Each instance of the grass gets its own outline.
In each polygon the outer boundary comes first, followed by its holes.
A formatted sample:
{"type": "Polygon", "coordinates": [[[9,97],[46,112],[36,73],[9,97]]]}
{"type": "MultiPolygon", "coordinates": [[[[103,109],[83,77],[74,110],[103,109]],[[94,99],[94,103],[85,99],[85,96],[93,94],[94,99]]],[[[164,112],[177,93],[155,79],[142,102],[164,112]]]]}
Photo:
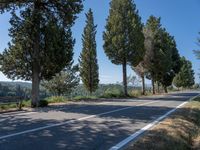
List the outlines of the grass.
{"type": "Polygon", "coordinates": [[[0,107],[0,111],[6,110],[13,109],[17,108],[17,105],[15,104],[6,104],[2,105],[1,103],[0,107]]]}
{"type": "Polygon", "coordinates": [[[65,97],[63,96],[51,96],[53,97],[49,97],[45,99],[46,101],[47,99],[48,103],[65,103],[69,100],[65,97]]]}
{"type": "MultiPolygon", "coordinates": [[[[42,107],[46,106],[50,103],[67,103],[65,102],[70,101],[66,98],[61,96],[52,96],[54,97],[49,97],[43,100],[42,99],[40,104],[41,106],[42,107]]],[[[0,104],[0,111],[14,110],[18,109],[17,105],[16,103],[12,103],[10,104],[0,104]]],[[[30,108],[31,106],[31,100],[23,100],[22,105],[22,107],[30,108]]]]}
{"type": "Polygon", "coordinates": [[[85,100],[94,100],[99,98],[96,96],[77,96],[72,99],[76,101],[85,100]]]}
{"type": "MultiPolygon", "coordinates": [[[[0,111],[13,110],[11,109],[15,110],[13,109],[18,109],[17,104],[15,103],[12,103],[8,104],[0,104],[0,111]]],[[[22,107],[31,107],[31,101],[29,100],[23,100],[22,105],[22,107]]]]}
{"type": "MultiPolygon", "coordinates": [[[[146,91],[144,96],[143,94],[142,96],[142,94],[141,90],[131,90],[133,91],[129,91],[130,98],[131,97],[136,97],[145,96],[149,96],[153,95],[151,91],[146,91]]],[[[161,93],[160,92],[160,94],[161,94],[161,93]]]]}
{"type": "Polygon", "coordinates": [[[168,118],[166,119],[154,128],[148,132],[142,137],[137,141],[130,146],[127,150],[180,150],[199,150],[200,148],[200,96],[192,101],[187,104],[187,105],[180,109],[168,118]]]}

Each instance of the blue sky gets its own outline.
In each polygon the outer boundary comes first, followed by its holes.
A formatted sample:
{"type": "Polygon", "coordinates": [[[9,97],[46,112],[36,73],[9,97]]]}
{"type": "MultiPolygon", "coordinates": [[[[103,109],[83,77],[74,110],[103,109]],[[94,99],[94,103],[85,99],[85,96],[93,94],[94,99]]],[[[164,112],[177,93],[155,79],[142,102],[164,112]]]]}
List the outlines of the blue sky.
{"type": "MultiPolygon", "coordinates": [[[[200,1],[198,0],[135,0],[139,13],[142,18],[142,22],[145,23],[149,16],[153,15],[157,17],[161,17],[161,23],[167,30],[170,34],[174,36],[177,42],[177,46],[181,55],[192,61],[193,65],[196,75],[196,82],[199,82],[199,78],[197,74],[200,72],[200,60],[196,60],[192,50],[200,49],[197,44],[198,31],[200,33],[200,1]]],[[[82,48],[81,34],[85,25],[85,14],[89,8],[93,8],[95,23],[98,25],[97,30],[97,38],[96,36],[97,45],[98,59],[100,71],[100,83],[114,83],[122,81],[122,71],[121,66],[117,66],[111,63],[108,59],[104,53],[103,46],[102,34],[105,29],[106,19],[109,13],[109,4],[110,0],[84,0],[84,11],[79,15],[75,25],[73,28],[73,35],[76,40],[76,44],[74,48],[75,55],[73,56],[76,64],[82,48]]],[[[10,14],[4,14],[0,16],[0,53],[7,47],[7,44],[10,39],[8,35],[8,30],[10,26],[9,23],[10,14]]],[[[1,72],[0,74],[0,80],[8,80],[1,72]]],[[[134,74],[132,70],[128,66],[128,74],[134,74]]]]}

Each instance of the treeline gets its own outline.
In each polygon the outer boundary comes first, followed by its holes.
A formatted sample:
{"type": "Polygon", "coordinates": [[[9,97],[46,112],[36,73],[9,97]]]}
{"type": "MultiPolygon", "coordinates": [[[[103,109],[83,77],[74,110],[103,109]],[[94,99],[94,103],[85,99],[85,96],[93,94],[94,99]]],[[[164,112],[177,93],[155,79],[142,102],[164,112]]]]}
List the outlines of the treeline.
{"type": "MultiPolygon", "coordinates": [[[[97,90],[91,94],[84,86],[83,84],[79,84],[79,85],[69,92],[65,92],[61,95],[71,99],[75,99],[94,98],[124,98],[123,85],[119,83],[117,84],[99,84],[97,90]]],[[[0,100],[2,96],[3,97],[18,96],[22,96],[25,100],[29,100],[31,97],[31,83],[13,82],[0,82],[0,100]]],[[[128,93],[130,97],[136,97],[141,95],[141,86],[136,86],[129,84],[127,88],[128,93]]],[[[50,91],[43,87],[40,87],[40,98],[43,99],[53,96],[60,96],[57,92],[57,90],[51,91],[50,91]]],[[[167,87],[171,91],[184,90],[184,88],[176,88],[172,86],[167,87]]],[[[150,85],[146,85],[146,94],[151,94],[149,93],[153,90],[152,89],[150,85]]],[[[155,85],[156,92],[163,92],[164,88],[156,86],[155,85]]],[[[195,85],[189,88],[193,89],[199,89],[199,84],[195,84],[195,85]]]]}
{"type": "MultiPolygon", "coordinates": [[[[97,90],[91,94],[90,93],[84,86],[83,84],[79,84],[79,85],[69,92],[70,91],[62,93],[62,95],[72,99],[74,98],[95,97],[93,98],[104,97],[110,97],[108,98],[115,97],[119,97],[117,98],[123,97],[123,86],[120,84],[99,84],[97,90]]],[[[31,83],[15,82],[0,82],[0,97],[20,96],[21,96],[27,100],[31,98],[31,83]]],[[[40,98],[43,99],[47,97],[54,96],[59,96],[59,94],[57,91],[57,89],[50,91],[43,87],[40,87],[40,98]]],[[[135,93],[133,92],[138,92],[140,89],[140,87],[138,87],[128,86],[128,91],[131,95],[132,91],[134,95],[135,93]]],[[[150,91],[150,88],[148,88],[148,91],[150,91]]]]}
{"type": "MultiPolygon", "coordinates": [[[[38,106],[39,98],[39,89],[41,85],[47,89],[52,93],[59,95],[64,95],[72,93],[78,86],[81,79],[85,89],[92,95],[99,88],[99,67],[97,57],[96,31],[97,27],[95,23],[93,13],[91,9],[87,12],[85,27],[82,36],[82,51],[79,60],[78,66],[73,64],[73,48],[76,40],[73,38],[71,29],[74,24],[78,14],[83,10],[83,0],[69,1],[44,1],[37,0],[33,1],[14,2],[6,1],[0,3],[0,13],[12,11],[12,16],[10,20],[11,27],[9,31],[12,41],[7,45],[9,46],[0,56],[0,69],[8,78],[32,81],[32,107],[38,106]]],[[[105,53],[113,64],[122,65],[123,77],[123,95],[128,97],[127,70],[127,65],[131,66],[136,73],[142,78],[142,93],[145,94],[145,78],[152,80],[152,91],[155,95],[155,84],[157,83],[158,87],[162,86],[167,93],[167,87],[171,85],[175,76],[180,76],[176,78],[175,83],[187,80],[189,84],[175,84],[179,87],[192,86],[194,83],[194,74],[191,65],[185,65],[185,63],[189,64],[189,61],[180,57],[174,37],[168,33],[166,29],[161,24],[161,19],[151,16],[144,25],[142,22],[135,4],[132,0],[112,0],[110,3],[110,10],[109,14],[103,35],[104,45],[103,45],[105,53]]]]}
{"type": "MultiPolygon", "coordinates": [[[[0,97],[4,97],[19,96],[23,97],[25,99],[30,99],[31,97],[31,83],[21,82],[0,82],[0,97]]],[[[40,97],[43,98],[47,97],[53,95],[47,91],[49,90],[47,90],[42,87],[40,89],[40,97]]]]}

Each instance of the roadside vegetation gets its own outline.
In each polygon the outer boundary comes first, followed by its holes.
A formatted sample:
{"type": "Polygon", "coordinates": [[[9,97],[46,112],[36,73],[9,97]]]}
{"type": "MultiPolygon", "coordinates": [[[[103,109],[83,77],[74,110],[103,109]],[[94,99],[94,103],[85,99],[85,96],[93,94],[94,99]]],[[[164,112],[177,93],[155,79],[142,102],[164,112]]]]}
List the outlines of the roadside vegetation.
{"type": "MultiPolygon", "coordinates": [[[[156,17],[152,15],[143,23],[136,5],[133,0],[111,0],[109,14],[105,23],[105,30],[102,34],[104,52],[108,58],[113,64],[122,66],[122,82],[114,85],[100,85],[99,76],[99,67],[97,53],[97,44],[96,40],[97,26],[95,22],[96,19],[93,14],[93,10],[89,9],[86,14],[85,20],[85,25],[82,36],[82,51],[79,58],[78,64],[73,65],[74,47],[76,41],[73,37],[72,28],[79,14],[84,8],[84,4],[82,0],[72,1],[52,1],[48,0],[44,3],[42,0],[17,2],[4,1],[0,0],[0,13],[11,12],[10,25],[9,33],[11,40],[8,44],[8,48],[3,51],[0,55],[0,71],[9,78],[13,80],[19,79],[26,81],[33,81],[29,88],[17,86],[20,90],[10,93],[6,93],[12,88],[0,84],[0,96],[5,96],[9,95],[22,97],[22,99],[31,99],[31,107],[37,107],[45,105],[48,103],[63,102],[69,100],[95,99],[98,98],[130,98],[145,95],[161,93],[167,93],[170,88],[173,90],[175,85],[178,89],[185,88],[190,88],[195,84],[194,77],[194,72],[192,69],[192,63],[184,57],[180,56],[174,36],[170,34],[162,24],[160,17],[156,17]],[[139,86],[135,87],[136,77],[127,76],[127,69],[128,65],[138,75],[140,81],[139,86]],[[145,84],[145,79],[151,80],[151,88],[145,84]],[[80,78],[82,82],[80,86],[80,78]]],[[[195,52],[198,57],[198,51],[195,52]]]]}
{"type": "MultiPolygon", "coordinates": [[[[151,96],[153,95],[150,87],[146,89],[145,95],[141,92],[141,87],[132,87],[128,86],[128,98],[127,96],[125,97],[123,93],[123,85],[113,84],[111,85],[100,85],[97,91],[91,94],[84,88],[84,85],[80,85],[72,91],[71,95],[63,95],[61,96],[52,94],[48,91],[44,92],[44,90],[41,94],[41,98],[43,95],[43,98],[40,102],[39,107],[44,107],[50,105],[62,104],[66,104],[69,102],[90,101],[99,101],[107,99],[122,99],[137,98],[143,96],[151,96]]],[[[0,113],[1,111],[10,110],[19,110],[19,108],[15,101],[9,104],[5,104],[0,102],[0,113]]],[[[11,96],[16,96],[16,88],[14,88],[16,86],[12,82],[13,86],[13,87],[9,84],[8,83],[9,86],[6,91],[3,93],[1,93],[5,96],[0,96],[0,97],[4,97],[8,96],[13,97],[11,96]],[[12,87],[12,88],[8,88],[11,87],[12,87]]],[[[175,92],[187,90],[199,90],[199,86],[198,84],[197,84],[190,89],[184,88],[177,89],[179,88],[168,87],[168,91],[171,92],[175,92]]],[[[31,100],[29,99],[30,95],[31,94],[27,93],[27,99],[22,100],[22,105],[21,103],[22,108],[30,108],[31,106],[31,100]]],[[[160,87],[158,92],[156,89],[157,95],[163,94],[164,90],[164,89],[160,87]]]]}
{"type": "Polygon", "coordinates": [[[191,101],[185,106],[176,111],[176,112],[163,121],[158,125],[149,131],[142,137],[140,138],[127,149],[128,150],[160,150],[170,150],[174,149],[179,150],[199,150],[200,146],[200,97],[197,98],[191,101]]]}

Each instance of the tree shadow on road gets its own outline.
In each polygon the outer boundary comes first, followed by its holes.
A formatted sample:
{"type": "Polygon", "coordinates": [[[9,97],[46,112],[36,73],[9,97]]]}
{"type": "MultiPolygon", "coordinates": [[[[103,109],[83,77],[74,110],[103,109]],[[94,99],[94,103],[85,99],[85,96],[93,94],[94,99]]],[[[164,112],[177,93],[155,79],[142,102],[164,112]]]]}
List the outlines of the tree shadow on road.
{"type": "MultiPolygon", "coordinates": [[[[122,106],[118,105],[114,105],[106,104],[108,105],[74,104],[64,105],[64,109],[60,110],[56,107],[48,109],[44,109],[39,111],[35,114],[31,115],[22,114],[18,115],[0,115],[0,137],[6,135],[20,132],[40,127],[52,125],[53,124],[67,122],[62,125],[41,130],[25,134],[15,136],[7,138],[0,140],[0,149],[4,150],[23,149],[36,150],[34,149],[47,150],[62,150],[66,149],[73,150],[79,149],[83,150],[102,149],[107,149],[116,144],[122,140],[154,120],[172,109],[172,107],[154,106],[133,106],[129,108],[125,105],[122,106]],[[97,114],[102,114],[84,120],[78,121],[77,118],[87,117],[89,115],[95,115],[97,114]],[[101,113],[122,109],[127,107],[128,108],[122,111],[117,111],[113,113],[103,114],[101,113]],[[53,117],[63,117],[63,120],[57,120],[57,119],[53,117]],[[65,115],[61,116],[58,115],[65,115]]],[[[164,145],[161,143],[167,139],[172,139],[171,135],[167,131],[163,130],[151,131],[154,132],[159,132],[155,135],[165,135],[163,141],[159,137],[152,141],[151,135],[148,140],[144,141],[144,145],[148,145],[148,143],[164,145]]],[[[189,111],[185,108],[180,108],[179,110],[189,111]]],[[[179,128],[184,127],[184,124],[179,128]]]]}

